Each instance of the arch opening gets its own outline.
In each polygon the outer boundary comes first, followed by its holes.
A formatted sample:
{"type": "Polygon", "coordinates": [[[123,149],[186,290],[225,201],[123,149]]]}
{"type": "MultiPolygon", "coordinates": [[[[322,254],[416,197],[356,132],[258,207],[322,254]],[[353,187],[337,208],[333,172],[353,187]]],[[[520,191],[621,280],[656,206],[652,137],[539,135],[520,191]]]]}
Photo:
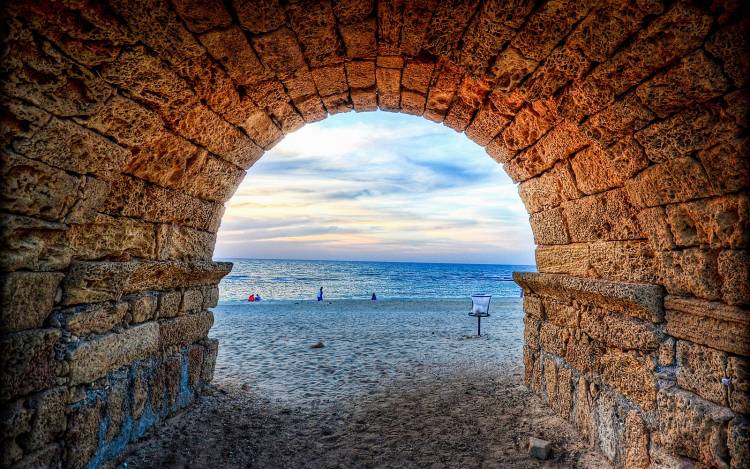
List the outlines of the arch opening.
{"type": "Polygon", "coordinates": [[[187,405],[212,374],[217,344],[206,339],[218,283],[230,266],[210,261],[223,207],[252,163],[286,134],[331,113],[380,109],[417,114],[464,132],[487,151],[519,185],[536,242],[537,273],[515,277],[526,293],[525,381],[619,467],[691,463],[740,466],[747,463],[748,365],[748,208],[746,9],[733,3],[659,2],[418,2],[360,1],[263,3],[111,0],[105,3],[10,2],[5,8],[2,67],[3,219],[2,378],[0,397],[10,421],[23,422],[2,436],[9,463],[95,466],[115,456],[157,421],[187,405]]]}

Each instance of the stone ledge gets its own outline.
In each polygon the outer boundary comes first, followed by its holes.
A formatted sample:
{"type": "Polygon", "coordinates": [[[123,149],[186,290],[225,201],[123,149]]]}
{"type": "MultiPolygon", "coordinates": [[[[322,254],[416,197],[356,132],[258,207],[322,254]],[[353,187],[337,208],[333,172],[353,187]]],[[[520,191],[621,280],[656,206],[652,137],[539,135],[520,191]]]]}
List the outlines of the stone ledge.
{"type": "Polygon", "coordinates": [[[599,279],[578,277],[568,275],[527,272],[513,272],[513,280],[524,289],[525,293],[532,292],[540,295],[553,297],[565,302],[573,300],[611,309],[632,316],[653,322],[661,322],[663,315],[663,290],[661,286],[648,284],[630,283],[599,279]]]}
{"type": "Polygon", "coordinates": [[[63,282],[63,305],[68,305],[118,300],[124,294],[150,290],[164,290],[183,287],[191,287],[216,285],[231,270],[232,264],[228,262],[194,261],[188,262],[166,261],[134,261],[130,262],[79,262],[72,265],[68,274],[63,282]]]}
{"type": "Polygon", "coordinates": [[[205,311],[200,313],[181,316],[171,319],[163,320],[159,321],[159,342],[160,346],[163,350],[172,345],[186,345],[200,340],[206,338],[209,330],[213,324],[214,319],[213,314],[209,311],[205,311]]]}
{"type": "Polygon", "coordinates": [[[70,360],[69,377],[71,385],[91,382],[106,375],[110,371],[129,364],[136,360],[145,358],[158,352],[159,338],[159,325],[154,322],[150,322],[127,329],[120,333],[113,333],[88,341],[80,343],[75,349],[70,352],[70,360]]]}
{"type": "Polygon", "coordinates": [[[750,311],[734,306],[729,306],[722,303],[669,295],[665,297],[666,329],[667,333],[675,337],[687,340],[716,349],[746,356],[750,356],[750,311]]]}

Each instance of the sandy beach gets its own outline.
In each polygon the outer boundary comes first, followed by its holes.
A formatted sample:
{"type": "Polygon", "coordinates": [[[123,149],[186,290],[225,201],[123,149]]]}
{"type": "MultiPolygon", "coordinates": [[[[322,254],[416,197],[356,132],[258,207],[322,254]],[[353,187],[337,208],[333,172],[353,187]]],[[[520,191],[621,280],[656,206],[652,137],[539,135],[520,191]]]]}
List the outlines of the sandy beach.
{"type": "Polygon", "coordinates": [[[357,300],[264,302],[257,304],[221,305],[215,309],[216,321],[210,335],[221,340],[213,386],[195,407],[175,417],[142,442],[122,461],[130,467],[593,467],[608,467],[606,460],[586,448],[569,425],[550,410],[522,385],[522,302],[517,298],[493,299],[490,318],[483,320],[482,337],[476,338],[476,319],[467,316],[470,300],[357,300]],[[546,462],[529,458],[526,447],[530,435],[553,442],[552,458],[546,462]],[[321,341],[322,348],[310,348],[321,341]]]}

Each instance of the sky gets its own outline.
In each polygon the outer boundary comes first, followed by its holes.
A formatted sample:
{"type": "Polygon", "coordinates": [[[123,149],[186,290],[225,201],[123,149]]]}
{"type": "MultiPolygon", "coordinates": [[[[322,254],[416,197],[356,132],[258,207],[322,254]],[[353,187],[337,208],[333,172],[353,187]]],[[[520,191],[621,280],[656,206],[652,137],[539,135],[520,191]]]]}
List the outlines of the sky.
{"type": "Polygon", "coordinates": [[[448,127],[414,116],[377,111],[370,113],[351,113],[333,115],[321,122],[309,124],[287,136],[252,166],[234,196],[228,201],[217,239],[214,258],[240,258],[342,260],[516,264],[533,264],[533,240],[526,212],[517,191],[517,187],[483,148],[448,127]]]}

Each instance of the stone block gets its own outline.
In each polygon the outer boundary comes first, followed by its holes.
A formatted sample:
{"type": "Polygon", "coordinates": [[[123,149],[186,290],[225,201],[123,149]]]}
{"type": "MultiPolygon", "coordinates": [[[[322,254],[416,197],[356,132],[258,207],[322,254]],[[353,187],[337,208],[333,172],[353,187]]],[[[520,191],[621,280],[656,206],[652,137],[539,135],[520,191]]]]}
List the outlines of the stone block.
{"type": "Polygon", "coordinates": [[[202,309],[206,310],[217,306],[219,298],[219,289],[216,285],[211,287],[202,287],[203,300],[202,309]]]}
{"type": "MultiPolygon", "coordinates": [[[[530,106],[523,109],[516,115],[514,121],[501,133],[508,148],[515,150],[521,150],[533,144],[557,123],[558,117],[555,103],[551,100],[543,100],[535,102],[530,106]]],[[[571,154],[577,146],[574,139],[570,138],[573,129],[564,126],[557,132],[561,132],[549,137],[548,150],[557,150],[556,154],[571,154]]],[[[544,148],[539,148],[538,153],[539,157],[544,157],[544,148]]]]}
{"type": "Polygon", "coordinates": [[[129,309],[129,305],[126,301],[116,303],[102,303],[79,306],[63,310],[62,313],[64,318],[63,322],[66,329],[76,336],[83,336],[91,334],[101,334],[109,331],[125,322],[125,318],[129,309]]]}
{"type": "Polygon", "coordinates": [[[720,60],[723,65],[723,71],[733,82],[737,88],[743,88],[747,83],[747,78],[750,73],[750,65],[744,53],[748,48],[748,43],[747,34],[748,26],[747,21],[741,21],[722,28],[715,32],[706,43],[705,48],[710,54],[720,60]]]}
{"type": "Polygon", "coordinates": [[[144,322],[155,319],[158,305],[158,295],[150,292],[146,292],[127,296],[125,299],[129,304],[130,321],[135,324],[144,322]]]}
{"type": "Polygon", "coordinates": [[[391,111],[399,110],[400,94],[400,89],[401,69],[384,68],[379,66],[376,69],[376,78],[378,98],[378,105],[382,110],[391,111]]]}
{"type": "Polygon", "coordinates": [[[94,395],[90,401],[88,400],[78,405],[72,407],[69,412],[69,430],[66,435],[66,446],[67,458],[71,463],[71,467],[78,469],[85,467],[88,462],[94,455],[99,445],[99,437],[101,422],[101,413],[103,405],[102,399],[94,395]]]}
{"type": "Polygon", "coordinates": [[[727,359],[726,375],[731,380],[728,389],[728,400],[729,406],[734,412],[746,415],[750,413],[750,360],[746,357],[730,356],[727,359]]]}
{"type": "Polygon", "coordinates": [[[402,90],[401,95],[401,107],[403,112],[409,114],[420,116],[424,113],[424,108],[426,100],[425,96],[419,93],[406,90],[402,90]]]}
{"type": "Polygon", "coordinates": [[[585,244],[571,244],[567,245],[559,245],[539,246],[535,251],[535,256],[537,268],[540,272],[552,274],[568,274],[582,276],[587,276],[589,273],[589,247],[585,244]]]}
{"type": "Polygon", "coordinates": [[[156,247],[156,239],[154,225],[135,219],[124,217],[114,217],[97,213],[88,223],[71,224],[67,232],[67,239],[74,253],[75,258],[81,260],[95,260],[107,257],[114,258],[127,258],[131,256],[149,259],[154,259],[156,247]]]}
{"type": "Polygon", "coordinates": [[[731,458],[730,469],[741,469],[750,459],[750,425],[746,418],[737,417],[729,422],[728,431],[728,443],[729,454],[731,458]]]}
{"type": "Polygon", "coordinates": [[[646,468],[650,467],[651,462],[649,454],[649,432],[646,424],[643,419],[636,410],[628,410],[625,419],[624,445],[623,464],[625,468],[646,468]]]}
{"type": "Polygon", "coordinates": [[[750,206],[747,195],[739,194],[667,206],[666,211],[668,226],[674,235],[674,242],[680,246],[690,246],[707,245],[713,248],[725,247],[735,249],[741,249],[750,245],[750,206]]]}
{"type": "MultiPolygon", "coordinates": [[[[317,94],[316,95],[303,98],[298,99],[300,100],[295,101],[295,105],[301,114],[305,123],[316,122],[322,120],[327,116],[327,112],[317,94]]],[[[354,92],[358,90],[352,90],[352,98],[356,111],[357,109],[357,102],[354,96],[354,92]]]]}
{"type": "Polygon", "coordinates": [[[574,424],[582,436],[584,441],[590,444],[593,444],[594,431],[592,413],[592,399],[589,390],[589,382],[583,377],[579,377],[575,387],[574,402],[573,413],[571,417],[574,424]]]}
{"type": "Polygon", "coordinates": [[[731,305],[745,305],[750,304],[750,256],[746,250],[724,250],[719,253],[718,258],[718,272],[721,279],[721,293],[723,301],[731,305]]]}
{"type": "Polygon", "coordinates": [[[718,194],[725,194],[738,191],[747,188],[750,184],[750,161],[747,157],[750,152],[750,141],[746,137],[741,139],[729,139],[713,147],[700,151],[698,155],[700,161],[707,174],[712,188],[718,194]]]}
{"type": "Polygon", "coordinates": [[[12,402],[5,403],[3,408],[0,412],[0,438],[4,441],[13,439],[22,434],[30,431],[31,427],[31,422],[34,414],[33,410],[26,407],[26,399],[22,398],[12,402]]]}
{"type": "Polygon", "coordinates": [[[117,437],[121,432],[124,420],[126,419],[125,409],[129,404],[129,378],[126,372],[114,374],[109,381],[109,391],[106,404],[107,427],[105,437],[107,441],[111,441],[117,437]]]}
{"type": "MultiPolygon", "coordinates": [[[[492,102],[488,101],[477,113],[471,123],[466,130],[466,135],[475,142],[482,146],[487,146],[510,121],[510,117],[498,110],[492,102]]],[[[495,151],[491,148],[487,148],[488,153],[498,162],[505,163],[511,159],[498,155],[503,150],[495,151]]],[[[502,142],[501,138],[498,142],[502,142]]]]}
{"type": "Polygon", "coordinates": [[[675,365],[675,339],[670,337],[666,337],[660,344],[657,353],[657,364],[662,367],[667,367],[675,365]]]}
{"type": "Polygon", "coordinates": [[[442,62],[439,66],[434,82],[430,87],[427,103],[427,109],[432,112],[435,116],[436,121],[441,121],[445,115],[454,97],[458,86],[462,78],[463,72],[457,67],[447,62],[442,62]]]}
{"type": "Polygon", "coordinates": [[[732,418],[732,414],[729,410],[706,401],[691,393],[681,390],[665,389],[659,391],[657,399],[657,416],[658,428],[652,436],[654,443],[662,446],[681,456],[689,457],[709,466],[726,467],[728,460],[728,450],[726,442],[726,424],[732,418]]]}
{"type": "Polygon", "coordinates": [[[191,388],[194,389],[200,384],[200,379],[204,358],[204,347],[199,345],[188,347],[188,354],[187,358],[188,366],[188,383],[191,388]]]}
{"type": "Polygon", "coordinates": [[[649,358],[640,358],[636,353],[621,351],[615,348],[610,348],[602,356],[598,365],[598,370],[603,381],[609,384],[639,405],[646,411],[653,409],[656,403],[657,387],[654,364],[649,358]]]}
{"type": "Polygon", "coordinates": [[[211,260],[216,239],[215,233],[208,232],[195,229],[174,224],[161,224],[156,227],[157,255],[158,259],[163,260],[211,260]]]}
{"type": "Polygon", "coordinates": [[[73,121],[54,118],[29,140],[17,142],[14,147],[18,152],[30,158],[44,162],[51,166],[80,174],[93,174],[106,180],[110,180],[119,173],[131,154],[128,150],[93,132],[80,126],[73,121]]]}
{"type": "MultiPolygon", "coordinates": [[[[397,26],[393,28],[388,28],[388,31],[395,31],[397,37],[392,37],[389,33],[385,48],[386,50],[395,49],[392,39],[399,46],[398,49],[407,55],[414,56],[418,55],[423,46],[424,40],[429,27],[432,14],[437,4],[437,0],[421,0],[408,2],[403,5],[403,20],[399,4],[385,3],[381,2],[378,6],[378,13],[382,10],[389,12],[385,16],[391,19],[387,24],[397,26]],[[399,42],[397,38],[398,31],[397,28],[400,28],[401,37],[399,42]],[[388,5],[387,9],[384,7],[388,5]]],[[[381,34],[380,41],[382,43],[384,39],[381,34]]],[[[378,23],[383,24],[382,20],[378,23]]]]}
{"type": "Polygon", "coordinates": [[[523,308],[526,315],[539,320],[545,320],[544,310],[544,306],[543,302],[541,298],[533,295],[524,294],[523,304],[523,308]]]}
{"type": "Polygon", "coordinates": [[[569,329],[555,325],[549,322],[543,322],[540,328],[539,334],[541,349],[549,353],[559,356],[565,356],[568,340],[571,334],[569,329]]]}
{"type": "Polygon", "coordinates": [[[342,46],[335,29],[336,23],[332,8],[330,3],[312,4],[299,3],[301,4],[289,4],[285,5],[287,16],[305,52],[305,56],[312,67],[340,61],[341,50],[342,46]]]}
{"type": "Polygon", "coordinates": [[[670,225],[667,221],[667,213],[664,207],[657,206],[640,210],[637,215],[638,224],[644,233],[646,234],[651,245],[656,250],[669,250],[675,247],[674,237],[670,229],[670,225]]]}
{"type": "Polygon", "coordinates": [[[344,45],[347,57],[359,58],[366,57],[372,57],[375,53],[377,49],[377,32],[378,26],[375,18],[369,18],[357,23],[344,25],[340,23],[339,30],[341,33],[341,37],[344,41],[344,45]]]}
{"type": "MultiPolygon", "coordinates": [[[[133,379],[132,404],[131,408],[132,418],[136,420],[142,416],[148,401],[148,380],[149,376],[152,371],[147,364],[149,362],[142,362],[134,365],[133,379]]],[[[159,393],[158,389],[154,394],[159,393]]]]}
{"type": "Polygon", "coordinates": [[[646,156],[653,162],[660,163],[671,159],[688,156],[696,151],[711,147],[720,142],[735,136],[736,132],[735,124],[718,110],[711,107],[707,108],[694,106],[655,123],[641,130],[635,134],[635,138],[643,148],[646,156]]]}
{"type": "Polygon", "coordinates": [[[7,123],[0,131],[0,141],[4,147],[10,148],[13,141],[17,139],[28,139],[48,122],[51,117],[48,113],[34,106],[28,104],[22,101],[6,97],[0,107],[0,112],[7,123]]]}
{"type": "Polygon", "coordinates": [[[112,89],[100,77],[74,61],[67,58],[51,43],[43,37],[34,35],[31,30],[16,19],[8,18],[5,25],[6,35],[6,46],[9,52],[4,59],[4,68],[7,78],[3,80],[1,88],[4,95],[31,103],[40,108],[60,116],[78,116],[93,113],[112,93],[112,89]]]}
{"type": "Polygon", "coordinates": [[[693,199],[706,197],[712,194],[712,190],[705,172],[699,163],[689,157],[683,157],[670,160],[647,168],[632,179],[628,180],[625,186],[631,201],[638,207],[650,207],[688,201],[693,199]]]}
{"type": "Polygon", "coordinates": [[[142,145],[159,133],[163,128],[163,122],[159,115],[145,108],[134,101],[119,95],[115,95],[94,114],[84,119],[76,119],[79,124],[92,129],[104,135],[112,136],[118,144],[128,147],[134,147],[142,145]]]}
{"type": "Polygon", "coordinates": [[[53,221],[63,221],[68,212],[75,203],[78,196],[78,189],[81,182],[80,178],[69,174],[61,170],[38,161],[29,159],[9,151],[3,151],[0,155],[0,175],[4,182],[0,190],[0,208],[10,212],[28,216],[34,216],[53,221]]]}
{"type": "MultiPolygon", "coordinates": [[[[552,168],[555,164],[580,150],[588,143],[588,139],[581,135],[575,125],[567,123],[562,123],[543,136],[539,135],[540,139],[532,146],[521,152],[505,165],[505,170],[514,181],[523,181],[540,174],[548,169],[552,168]]],[[[516,144],[508,140],[507,134],[518,120],[518,116],[522,116],[523,110],[517,116],[515,121],[507,127],[503,134],[504,142],[509,149],[516,149],[516,144]]],[[[529,145],[535,142],[530,140],[529,145]]]]}
{"type": "Polygon", "coordinates": [[[283,9],[277,0],[265,0],[261,1],[255,0],[231,0],[239,21],[243,28],[257,34],[274,30],[284,24],[286,19],[283,9]]]}
{"type": "Polygon", "coordinates": [[[193,288],[191,289],[187,289],[183,292],[182,297],[181,309],[183,313],[191,314],[192,313],[196,313],[201,311],[203,306],[203,293],[201,288],[193,288]]]}
{"type": "Polygon", "coordinates": [[[120,333],[112,333],[87,341],[82,341],[73,349],[69,353],[69,361],[70,365],[69,378],[71,385],[87,383],[106,375],[109,371],[113,371],[134,361],[148,357],[158,352],[159,340],[159,325],[153,322],[149,322],[126,329],[120,333]]]}
{"type": "Polygon", "coordinates": [[[55,360],[54,348],[61,338],[61,330],[53,329],[34,329],[5,335],[0,341],[0,367],[3,371],[0,377],[0,399],[6,400],[33,392],[48,388],[56,384],[60,363],[55,360]]]}
{"type": "Polygon", "coordinates": [[[352,111],[352,104],[350,101],[348,91],[336,94],[327,96],[321,98],[324,105],[327,111],[330,115],[352,111]]]}
{"type": "Polygon", "coordinates": [[[401,85],[405,88],[418,92],[423,95],[427,93],[429,85],[433,72],[435,64],[430,61],[424,61],[407,59],[402,74],[401,85]]]}
{"type": "Polygon", "coordinates": [[[0,239],[0,250],[4,253],[0,258],[0,268],[4,271],[26,270],[39,271],[61,270],[69,265],[71,258],[71,251],[65,240],[67,226],[62,224],[45,221],[33,218],[4,214],[0,216],[0,231],[4,235],[0,239]]]}
{"type": "Polygon", "coordinates": [[[353,107],[356,112],[371,112],[377,110],[377,95],[375,89],[371,87],[371,89],[352,89],[350,95],[352,101],[353,107]]]}
{"type": "Polygon", "coordinates": [[[581,312],[580,323],[580,330],[598,341],[623,350],[638,350],[648,352],[658,349],[662,336],[652,323],[595,308],[588,308],[581,312]]]}
{"type": "Polygon", "coordinates": [[[564,201],[580,198],[581,194],[575,186],[573,173],[568,162],[559,162],[550,170],[543,173],[539,176],[526,180],[519,185],[519,194],[527,209],[530,213],[534,213],[559,206],[564,201]]]}
{"type": "Polygon", "coordinates": [[[312,69],[311,73],[319,94],[324,97],[349,91],[344,65],[342,64],[338,64],[312,69]]]}
{"type": "Polygon", "coordinates": [[[254,36],[252,40],[252,44],[260,59],[266,68],[278,73],[291,73],[305,66],[305,59],[297,39],[292,31],[284,25],[282,27],[268,33],[254,36]]]}
{"type": "Polygon", "coordinates": [[[655,273],[655,264],[654,253],[649,243],[643,240],[634,240],[630,241],[602,241],[589,244],[589,264],[590,270],[589,275],[607,279],[628,282],[651,283],[657,283],[658,279],[655,273]]]}
{"type": "Polygon", "coordinates": [[[34,417],[31,424],[30,432],[23,439],[22,444],[27,453],[43,449],[47,444],[52,443],[60,437],[66,429],[66,409],[69,390],[65,387],[56,387],[34,396],[30,401],[30,405],[34,410],[34,417]]]}
{"type": "MultiPolygon", "coordinates": [[[[506,8],[501,3],[489,2],[481,5],[466,30],[462,39],[463,46],[457,54],[459,58],[457,62],[465,68],[470,73],[479,74],[486,70],[501,49],[513,36],[515,32],[512,28],[503,23],[500,18],[508,14],[506,8]]],[[[508,8],[514,11],[515,8],[508,8]]]]}
{"type": "Polygon", "coordinates": [[[579,152],[571,159],[571,166],[576,177],[576,182],[579,190],[585,194],[595,194],[609,190],[623,185],[626,176],[618,171],[609,159],[608,153],[597,144],[593,144],[579,152]]]}
{"type": "Polygon", "coordinates": [[[157,318],[169,318],[177,316],[181,313],[180,308],[182,293],[178,290],[173,291],[161,292],[158,297],[158,305],[157,318]]]}
{"type": "Polygon", "coordinates": [[[209,330],[213,323],[213,314],[209,311],[159,321],[159,343],[162,350],[173,345],[185,345],[193,343],[206,338],[209,330]]]}
{"type": "Polygon", "coordinates": [[[733,306],[691,298],[683,298],[670,295],[665,297],[666,323],[666,332],[672,336],[700,344],[719,350],[743,355],[750,356],[750,316],[746,310],[733,306]]]}
{"type": "Polygon", "coordinates": [[[694,102],[702,102],[723,94],[729,85],[720,68],[702,49],[698,50],[682,58],[677,64],[655,76],[638,87],[636,92],[640,99],[659,117],[665,117],[694,102]]]}
{"type": "Polygon", "coordinates": [[[586,242],[602,240],[628,240],[639,239],[643,237],[637,221],[637,209],[633,206],[627,193],[621,189],[617,189],[563,203],[564,214],[572,242],[586,242]]]}
{"type": "Polygon", "coordinates": [[[579,328],[579,309],[572,305],[561,302],[552,298],[543,298],[542,301],[545,314],[545,319],[554,324],[564,327],[575,329],[579,328]]]}
{"type": "Polygon", "coordinates": [[[201,145],[213,153],[242,169],[248,168],[263,155],[263,150],[240,130],[227,122],[207,107],[202,105],[197,105],[180,118],[174,128],[178,134],[201,145]]]}
{"type": "Polygon", "coordinates": [[[6,333],[29,329],[42,327],[52,310],[59,285],[65,274],[54,272],[15,272],[4,274],[0,280],[0,304],[2,304],[2,311],[0,311],[0,332],[6,333]]]}
{"type": "Polygon", "coordinates": [[[541,361],[539,358],[539,354],[528,347],[524,347],[523,351],[524,353],[524,384],[533,391],[538,393],[541,392],[541,361]]]}
{"type": "Polygon", "coordinates": [[[593,115],[583,124],[582,129],[588,136],[606,147],[630,136],[647,125],[656,116],[645,107],[634,93],[629,93],[608,107],[593,115]]]}
{"type": "Polygon", "coordinates": [[[721,380],[725,377],[725,371],[727,363],[727,354],[722,352],[700,345],[678,339],[676,347],[677,369],[677,384],[682,388],[694,392],[702,398],[723,406],[727,406],[727,391],[721,380]]]}
{"type": "Polygon", "coordinates": [[[364,89],[373,87],[376,83],[375,74],[375,62],[371,60],[364,60],[360,61],[354,61],[345,63],[346,73],[346,77],[348,82],[349,88],[356,89],[364,89]]]}
{"type": "Polygon", "coordinates": [[[535,350],[540,347],[539,330],[541,322],[536,320],[529,316],[524,318],[524,344],[528,347],[535,350]]]}
{"type": "Polygon", "coordinates": [[[28,455],[13,465],[14,469],[31,469],[45,467],[59,467],[62,465],[63,451],[60,445],[56,443],[48,445],[43,448],[28,455]]]}
{"type": "Polygon", "coordinates": [[[660,282],[670,294],[685,295],[694,295],[700,298],[710,300],[717,300],[721,298],[721,281],[717,269],[717,252],[695,248],[690,248],[678,251],[662,251],[657,253],[656,262],[660,282]]]}
{"type": "Polygon", "coordinates": [[[164,358],[160,368],[164,378],[164,383],[170,411],[174,409],[176,403],[180,393],[182,368],[181,359],[181,354],[175,353],[164,358]]]}
{"type": "Polygon", "coordinates": [[[511,43],[521,51],[524,56],[537,60],[543,60],[549,53],[573,28],[578,21],[585,17],[591,7],[587,2],[564,1],[544,4],[532,14],[511,43]]]}
{"type": "Polygon", "coordinates": [[[217,339],[205,339],[205,346],[204,359],[201,374],[201,380],[205,383],[210,383],[213,379],[214,371],[219,344],[217,339]]]}
{"type": "Polygon", "coordinates": [[[214,285],[231,270],[231,263],[199,261],[182,262],[170,261],[164,262],[142,261],[130,262],[80,262],[71,267],[67,276],[63,282],[63,304],[68,305],[113,300],[117,300],[124,294],[150,290],[163,290],[184,287],[214,285]]]}
{"type": "Polygon", "coordinates": [[[584,334],[580,334],[569,341],[564,357],[566,361],[580,373],[600,379],[600,363],[607,348],[602,344],[590,338],[584,334]]]}
{"type": "Polygon", "coordinates": [[[545,391],[543,395],[545,398],[549,406],[557,411],[557,366],[555,360],[548,358],[544,358],[543,363],[543,374],[545,391]]]}
{"type": "Polygon", "coordinates": [[[458,97],[456,98],[451,105],[443,121],[443,124],[457,132],[464,132],[470,123],[477,109],[474,105],[458,97]]]}
{"type": "Polygon", "coordinates": [[[236,84],[250,86],[268,76],[267,69],[263,66],[248,42],[240,27],[233,26],[225,29],[214,30],[201,35],[199,39],[214,59],[221,63],[236,84]]]}
{"type": "Polygon", "coordinates": [[[660,286],[656,285],[629,283],[556,274],[521,272],[513,272],[513,278],[525,291],[560,299],[564,301],[575,300],[585,304],[590,304],[653,322],[659,322],[663,315],[663,291],[660,286]]]}

